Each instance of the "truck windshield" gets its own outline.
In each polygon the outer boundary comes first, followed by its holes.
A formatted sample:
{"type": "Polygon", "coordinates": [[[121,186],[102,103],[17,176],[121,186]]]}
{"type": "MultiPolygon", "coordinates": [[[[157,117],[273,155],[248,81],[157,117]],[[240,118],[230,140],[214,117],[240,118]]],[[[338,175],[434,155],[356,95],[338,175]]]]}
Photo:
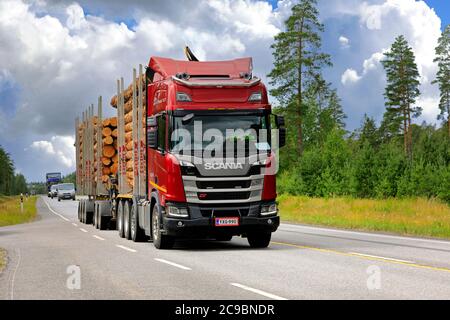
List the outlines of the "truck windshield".
{"type": "Polygon", "coordinates": [[[69,184],[62,184],[58,185],[57,189],[58,188],[60,190],[72,190],[74,189],[74,185],[71,183],[69,184]]]}
{"type": "Polygon", "coordinates": [[[269,117],[265,115],[205,115],[192,115],[186,119],[186,117],[178,116],[173,117],[171,134],[169,138],[171,152],[176,153],[188,153],[192,154],[192,151],[199,150],[211,149],[214,144],[216,149],[225,149],[231,145],[238,149],[245,147],[245,151],[268,151],[270,147],[268,138],[269,134],[269,117]]]}

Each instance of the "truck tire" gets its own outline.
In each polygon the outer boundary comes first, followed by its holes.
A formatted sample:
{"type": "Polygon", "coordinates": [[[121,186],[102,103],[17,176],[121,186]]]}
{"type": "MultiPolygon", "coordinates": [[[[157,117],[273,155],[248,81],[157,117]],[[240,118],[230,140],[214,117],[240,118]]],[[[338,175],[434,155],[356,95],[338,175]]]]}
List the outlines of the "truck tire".
{"type": "Polygon", "coordinates": [[[81,217],[82,207],[83,201],[79,201],[78,208],[78,221],[81,222],[81,217]]]}
{"type": "Polygon", "coordinates": [[[84,199],[81,211],[81,221],[79,222],[84,223],[85,223],[86,211],[86,202],[84,199]]]}
{"type": "Polygon", "coordinates": [[[94,209],[93,220],[93,224],[94,228],[98,229],[98,204],[94,204],[94,209]]]}
{"type": "Polygon", "coordinates": [[[157,204],[155,204],[152,211],[152,217],[151,221],[152,227],[152,232],[153,242],[154,246],[158,249],[170,249],[173,247],[174,243],[174,238],[170,236],[161,234],[160,223],[160,218],[159,213],[157,208],[157,204]]]}
{"type": "Polygon", "coordinates": [[[252,248],[266,248],[270,244],[271,238],[271,233],[268,233],[257,232],[253,233],[249,233],[247,236],[249,244],[252,248]]]}
{"type": "Polygon", "coordinates": [[[139,242],[145,240],[145,235],[144,231],[139,225],[138,211],[136,206],[134,203],[131,207],[130,226],[130,233],[131,239],[135,242],[139,242]]]}
{"type": "Polygon", "coordinates": [[[101,230],[106,230],[109,222],[109,218],[101,215],[101,212],[98,216],[98,229],[101,230]]]}
{"type": "Polygon", "coordinates": [[[123,217],[124,214],[123,209],[123,202],[119,200],[117,204],[117,229],[120,237],[123,238],[124,238],[124,234],[123,217]]]}
{"type": "Polygon", "coordinates": [[[131,238],[130,227],[130,208],[131,206],[129,201],[124,201],[123,212],[124,212],[123,217],[123,221],[124,237],[128,240],[132,239],[131,238]]]}
{"type": "Polygon", "coordinates": [[[58,202],[62,201],[60,200],[62,199],[58,197],[58,202]]]}

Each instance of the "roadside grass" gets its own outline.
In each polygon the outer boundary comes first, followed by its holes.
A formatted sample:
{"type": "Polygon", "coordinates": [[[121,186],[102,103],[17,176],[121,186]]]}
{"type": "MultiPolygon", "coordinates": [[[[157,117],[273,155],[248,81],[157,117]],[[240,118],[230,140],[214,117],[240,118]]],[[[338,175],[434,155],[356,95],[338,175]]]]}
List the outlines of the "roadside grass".
{"type": "Polygon", "coordinates": [[[21,213],[20,206],[20,196],[0,196],[0,227],[10,225],[18,224],[32,221],[36,216],[36,203],[37,197],[33,196],[28,198],[24,198],[24,209],[21,213]]]}
{"type": "Polygon", "coordinates": [[[0,249],[0,275],[6,266],[7,259],[6,250],[5,250],[1,248],[0,249]]]}
{"type": "Polygon", "coordinates": [[[403,235],[433,237],[450,239],[450,206],[438,200],[420,198],[412,199],[390,199],[380,200],[344,198],[313,198],[297,196],[281,195],[279,199],[280,216],[284,221],[349,229],[395,233],[403,235]]]}

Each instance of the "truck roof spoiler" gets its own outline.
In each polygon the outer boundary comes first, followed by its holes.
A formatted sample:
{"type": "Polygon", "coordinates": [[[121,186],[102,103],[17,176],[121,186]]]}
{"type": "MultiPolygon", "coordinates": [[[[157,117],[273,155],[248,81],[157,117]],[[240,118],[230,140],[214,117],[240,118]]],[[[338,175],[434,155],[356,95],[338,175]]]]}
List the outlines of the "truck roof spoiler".
{"type": "Polygon", "coordinates": [[[210,79],[203,81],[190,81],[182,79],[176,76],[172,76],[172,79],[177,82],[189,87],[251,87],[256,85],[260,83],[261,79],[257,77],[253,77],[252,79],[245,81],[237,81],[220,79],[214,80],[210,79]]]}

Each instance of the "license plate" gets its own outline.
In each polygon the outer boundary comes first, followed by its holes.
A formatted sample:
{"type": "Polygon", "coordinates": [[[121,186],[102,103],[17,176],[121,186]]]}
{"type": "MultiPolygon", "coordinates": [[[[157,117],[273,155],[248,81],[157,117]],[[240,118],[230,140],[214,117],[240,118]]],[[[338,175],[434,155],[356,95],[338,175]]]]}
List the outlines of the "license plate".
{"type": "Polygon", "coordinates": [[[237,217],[224,217],[222,218],[215,218],[215,226],[218,227],[226,227],[235,226],[239,226],[239,218],[237,217]]]}

